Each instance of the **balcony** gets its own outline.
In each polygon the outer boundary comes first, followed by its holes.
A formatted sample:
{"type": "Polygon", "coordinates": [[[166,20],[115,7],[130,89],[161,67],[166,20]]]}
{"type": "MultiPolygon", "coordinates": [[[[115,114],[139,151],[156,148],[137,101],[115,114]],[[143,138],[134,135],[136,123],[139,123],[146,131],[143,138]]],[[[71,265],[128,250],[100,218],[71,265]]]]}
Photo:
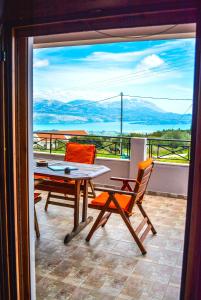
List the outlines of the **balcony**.
{"type": "MultiPolygon", "coordinates": [[[[48,212],[44,211],[46,195],[43,191],[43,200],[36,205],[41,235],[40,239],[36,239],[36,273],[37,299],[122,299],[151,300],[155,299],[172,300],[179,299],[184,232],[187,187],[188,177],[188,163],[190,147],[190,141],[165,141],[154,139],[107,137],[86,137],[70,136],[69,139],[79,142],[92,143],[96,144],[98,151],[95,163],[105,165],[111,169],[111,173],[99,177],[94,183],[108,186],[110,176],[131,177],[135,176],[137,163],[148,155],[155,158],[155,166],[145,199],[144,206],[157,230],[156,237],[149,234],[145,242],[147,252],[146,256],[142,256],[139,250],[121,219],[119,215],[113,215],[105,227],[98,230],[92,238],[89,244],[84,241],[90,229],[91,223],[83,231],[68,244],[64,245],[63,240],[65,233],[72,230],[73,214],[72,209],[52,206],[48,207],[48,212]]],[[[34,157],[39,158],[52,158],[63,161],[66,140],[48,136],[44,139],[34,138],[34,157]]],[[[131,220],[134,225],[138,223],[140,216],[137,209],[131,220]]],[[[88,214],[95,218],[98,213],[90,208],[88,214]]]]}

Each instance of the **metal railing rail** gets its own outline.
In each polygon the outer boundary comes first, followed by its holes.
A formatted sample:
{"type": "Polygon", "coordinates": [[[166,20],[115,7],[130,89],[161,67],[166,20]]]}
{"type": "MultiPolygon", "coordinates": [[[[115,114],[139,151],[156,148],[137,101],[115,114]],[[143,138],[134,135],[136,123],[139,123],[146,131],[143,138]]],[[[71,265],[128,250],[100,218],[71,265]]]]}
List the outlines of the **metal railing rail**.
{"type": "Polygon", "coordinates": [[[147,148],[148,156],[151,157],[156,160],[174,161],[178,161],[189,162],[190,160],[191,141],[189,140],[172,139],[152,138],[147,138],[147,148]]]}
{"type": "Polygon", "coordinates": [[[34,151],[38,151],[50,153],[50,154],[55,153],[65,153],[65,149],[66,145],[69,141],[74,142],[89,144],[94,144],[96,147],[98,156],[130,159],[130,138],[122,136],[110,136],[88,135],[81,135],[69,134],[53,132],[34,132],[33,145],[34,151]],[[61,138],[62,135],[65,138],[61,138]],[[39,137],[36,136],[38,133],[39,137]],[[44,137],[41,135],[45,135],[44,137]]]}
{"type": "MultiPolygon", "coordinates": [[[[48,153],[50,154],[65,153],[65,149],[66,145],[69,141],[74,142],[89,144],[94,144],[97,149],[97,155],[104,157],[121,158],[130,159],[131,137],[118,136],[82,135],[68,134],[57,132],[34,132],[33,145],[34,151],[38,151],[48,153]],[[36,136],[38,133],[39,137],[36,136]],[[65,138],[60,138],[63,136],[65,138]]],[[[147,153],[148,157],[152,157],[154,160],[184,162],[190,162],[190,157],[191,141],[189,140],[172,139],[152,138],[147,138],[147,153]]]]}

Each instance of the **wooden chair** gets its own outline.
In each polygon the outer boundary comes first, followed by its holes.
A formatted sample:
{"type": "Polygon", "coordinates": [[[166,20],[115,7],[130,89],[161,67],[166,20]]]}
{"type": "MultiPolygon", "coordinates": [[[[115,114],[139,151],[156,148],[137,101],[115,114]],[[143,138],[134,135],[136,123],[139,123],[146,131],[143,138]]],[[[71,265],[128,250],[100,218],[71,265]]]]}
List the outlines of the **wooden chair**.
{"type": "MultiPolygon", "coordinates": [[[[95,145],[89,144],[82,144],[70,142],[66,144],[66,149],[64,161],[73,162],[89,164],[94,164],[96,153],[96,149],[95,145]]],[[[70,206],[64,202],[67,200],[72,200],[66,195],[63,196],[58,194],[58,190],[60,183],[65,183],[65,185],[69,185],[71,186],[75,183],[71,180],[67,181],[62,181],[54,180],[54,183],[52,188],[54,192],[48,192],[48,194],[45,206],[45,211],[47,211],[48,207],[49,204],[54,205],[68,207],[70,206]],[[64,201],[63,203],[50,199],[52,198],[61,200],[65,200],[64,201]],[[57,181],[58,183],[58,189],[57,186],[57,181]],[[55,186],[55,190],[54,191],[54,186],[55,186]]],[[[94,189],[93,183],[90,179],[89,184],[91,191],[92,192],[88,194],[94,198],[96,195],[94,189]]],[[[47,182],[48,187],[51,183],[52,179],[48,179],[47,182]]],[[[45,179],[43,182],[43,186],[45,186],[45,179]]]]}
{"type": "Polygon", "coordinates": [[[34,193],[34,221],[36,236],[38,239],[40,236],[40,232],[38,223],[37,216],[35,206],[36,202],[37,204],[41,199],[40,194],[38,193],[34,193]]]}
{"type": "Polygon", "coordinates": [[[88,206],[91,208],[101,210],[88,235],[86,241],[90,240],[93,234],[100,226],[104,227],[112,213],[120,214],[125,223],[138,246],[143,254],[146,254],[146,250],[143,245],[143,242],[150,230],[156,235],[156,231],[148,216],[142,206],[144,196],[153,168],[154,164],[152,159],[147,160],[139,163],[138,166],[138,174],[137,179],[130,179],[118,178],[112,177],[111,180],[115,180],[123,182],[121,189],[97,188],[95,189],[99,191],[103,191],[101,194],[91,201],[91,202],[88,206]],[[136,229],[134,229],[131,223],[130,218],[133,213],[133,208],[136,203],[143,217],[143,219],[136,229]],[[130,183],[134,183],[134,189],[132,189],[130,183]],[[146,227],[142,233],[142,230],[146,224],[146,227]]]}

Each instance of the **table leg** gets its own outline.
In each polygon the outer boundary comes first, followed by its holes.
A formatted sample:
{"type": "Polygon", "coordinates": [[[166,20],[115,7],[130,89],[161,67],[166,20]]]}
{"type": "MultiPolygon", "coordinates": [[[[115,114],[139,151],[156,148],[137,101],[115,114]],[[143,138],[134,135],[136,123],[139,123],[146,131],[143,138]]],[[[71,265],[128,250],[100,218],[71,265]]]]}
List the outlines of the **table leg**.
{"type": "Polygon", "coordinates": [[[76,231],[79,225],[79,212],[80,196],[80,191],[81,181],[79,180],[78,179],[75,183],[75,195],[74,212],[74,224],[73,231],[76,231]]]}
{"type": "Polygon", "coordinates": [[[82,218],[82,222],[79,223],[79,212],[80,194],[80,189],[81,181],[77,180],[76,182],[75,189],[75,196],[74,215],[74,225],[73,229],[71,233],[66,235],[64,239],[64,243],[67,243],[82,230],[94,219],[92,217],[88,217],[87,219],[87,214],[88,196],[88,181],[85,180],[84,183],[84,190],[83,203],[82,218]]]}
{"type": "Polygon", "coordinates": [[[87,217],[88,200],[88,190],[89,182],[88,180],[84,180],[84,185],[83,196],[83,200],[82,217],[82,223],[79,224],[83,226],[84,226],[83,228],[87,225],[91,222],[93,221],[93,217],[91,216],[87,217]]]}
{"type": "Polygon", "coordinates": [[[82,222],[85,222],[87,218],[87,214],[88,200],[88,180],[84,180],[84,184],[83,197],[83,202],[82,217],[82,222]]]}

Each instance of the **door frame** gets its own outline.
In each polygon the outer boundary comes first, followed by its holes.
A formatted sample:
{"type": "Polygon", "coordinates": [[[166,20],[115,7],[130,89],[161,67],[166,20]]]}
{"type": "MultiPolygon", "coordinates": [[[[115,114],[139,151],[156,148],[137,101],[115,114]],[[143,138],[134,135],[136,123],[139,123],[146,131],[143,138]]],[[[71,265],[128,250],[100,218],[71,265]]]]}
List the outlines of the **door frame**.
{"type": "Polygon", "coordinates": [[[192,127],[191,131],[192,135],[191,148],[191,160],[189,172],[188,189],[188,196],[186,218],[184,248],[182,272],[181,291],[181,299],[189,300],[190,299],[194,300],[201,299],[201,236],[200,232],[201,228],[201,13],[200,17],[197,21],[196,36],[195,62],[194,81],[193,107],[192,118],[192,127]]]}
{"type": "Polygon", "coordinates": [[[33,209],[29,209],[34,202],[33,195],[33,178],[30,176],[32,167],[30,163],[32,154],[32,142],[30,145],[31,133],[32,131],[30,126],[31,122],[31,101],[31,81],[32,74],[31,70],[32,66],[32,48],[31,46],[32,38],[24,37],[15,38],[15,35],[13,34],[13,88],[13,139],[13,148],[15,149],[13,157],[14,161],[14,169],[13,173],[14,187],[15,223],[16,243],[16,249],[17,257],[16,264],[18,280],[18,295],[19,299],[30,299],[34,288],[32,277],[35,275],[34,270],[31,266],[33,266],[33,261],[34,253],[32,253],[33,247],[33,239],[34,233],[31,224],[34,224],[33,209]],[[30,194],[32,190],[32,195],[30,194]]]}
{"type": "MultiPolygon", "coordinates": [[[[8,53],[12,66],[7,70],[7,74],[12,71],[13,77],[7,82],[7,86],[13,91],[11,104],[12,108],[12,114],[10,113],[10,119],[6,120],[4,124],[12,124],[12,128],[9,138],[13,146],[13,150],[9,149],[11,157],[11,168],[8,168],[8,172],[12,170],[14,175],[10,186],[13,187],[14,211],[14,221],[13,228],[15,228],[15,246],[16,284],[18,299],[23,300],[31,299],[30,254],[30,235],[29,228],[30,224],[29,215],[30,210],[28,200],[32,201],[29,192],[30,177],[29,168],[30,159],[29,154],[29,136],[28,123],[30,111],[29,110],[29,75],[27,70],[29,69],[29,37],[57,33],[63,33],[89,30],[89,23],[91,28],[98,29],[107,29],[110,23],[105,22],[104,19],[97,22],[93,21],[67,21],[38,25],[27,26],[12,28],[8,41],[8,48],[13,49],[12,53],[8,53]]],[[[196,300],[201,293],[201,290],[197,288],[199,280],[199,273],[196,269],[197,263],[201,261],[201,237],[196,233],[197,228],[201,228],[201,209],[200,205],[201,193],[201,189],[199,185],[201,181],[201,146],[198,144],[201,137],[201,97],[200,88],[201,84],[200,69],[201,52],[200,37],[200,32],[197,30],[198,38],[196,49],[194,97],[193,108],[192,143],[188,198],[187,216],[185,234],[185,241],[181,293],[181,299],[190,300],[196,300]],[[191,247],[193,245],[194,249],[198,249],[199,253],[194,254],[191,247]],[[195,276],[192,281],[192,275],[195,276]]],[[[113,24],[118,28],[118,16],[113,24]]],[[[8,90],[6,94],[8,99],[8,90]]],[[[11,218],[10,214],[7,218],[11,218]]]]}

